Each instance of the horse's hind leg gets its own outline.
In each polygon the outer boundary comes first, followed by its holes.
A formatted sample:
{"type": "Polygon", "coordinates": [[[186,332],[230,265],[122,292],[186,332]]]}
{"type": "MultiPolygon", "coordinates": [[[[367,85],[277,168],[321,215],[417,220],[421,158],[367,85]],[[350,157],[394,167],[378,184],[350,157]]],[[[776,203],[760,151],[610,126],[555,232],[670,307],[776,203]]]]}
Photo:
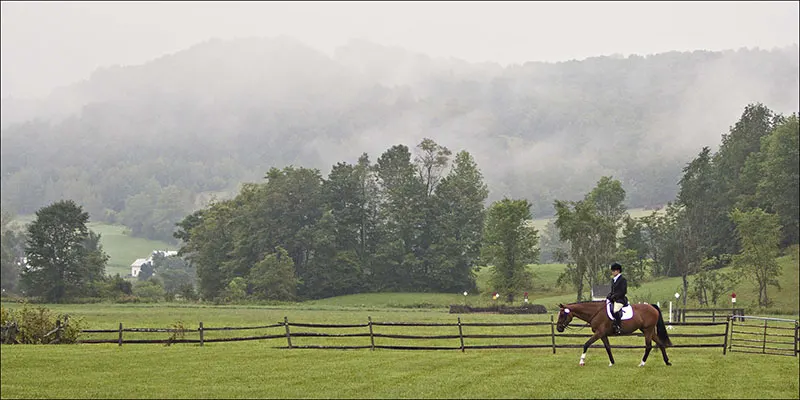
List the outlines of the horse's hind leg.
{"type": "Polygon", "coordinates": [[[607,336],[602,336],[601,339],[604,345],[606,350],[609,357],[610,362],[609,367],[614,365],[613,364],[615,363],[611,350],[609,342],[607,336]]]}
{"type": "Polygon", "coordinates": [[[664,361],[667,366],[671,366],[672,365],[668,357],[666,352],[666,348],[658,336],[659,335],[652,335],[653,340],[654,340],[660,349],[662,353],[664,361]]]}
{"type": "Polygon", "coordinates": [[[652,328],[646,329],[641,329],[644,335],[645,341],[645,351],[642,360],[639,365],[640,367],[644,366],[650,353],[652,349],[652,338],[654,334],[654,328],[650,327],[652,328]]]}

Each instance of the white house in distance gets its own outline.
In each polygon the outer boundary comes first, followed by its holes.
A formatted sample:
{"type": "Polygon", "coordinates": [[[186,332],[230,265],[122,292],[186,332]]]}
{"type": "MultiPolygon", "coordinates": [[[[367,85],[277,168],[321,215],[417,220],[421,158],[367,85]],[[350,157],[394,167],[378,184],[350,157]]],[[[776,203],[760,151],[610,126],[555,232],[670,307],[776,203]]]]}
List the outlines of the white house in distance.
{"type": "Polygon", "coordinates": [[[156,254],[160,254],[164,256],[164,257],[168,257],[177,255],[177,251],[163,250],[154,250],[148,258],[144,259],[140,258],[135,260],[131,265],[131,277],[137,277],[141,271],[142,266],[145,264],[152,263],[152,259],[156,254]]]}

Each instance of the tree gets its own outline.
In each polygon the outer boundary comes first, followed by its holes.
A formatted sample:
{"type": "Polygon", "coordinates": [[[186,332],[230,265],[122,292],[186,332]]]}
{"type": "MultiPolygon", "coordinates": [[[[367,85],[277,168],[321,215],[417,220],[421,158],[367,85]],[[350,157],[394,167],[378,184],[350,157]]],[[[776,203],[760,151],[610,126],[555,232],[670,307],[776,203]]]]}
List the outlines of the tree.
{"type": "Polygon", "coordinates": [[[425,194],[425,187],[411,161],[411,154],[407,146],[395,145],[383,153],[378,159],[374,169],[381,189],[380,218],[383,224],[383,239],[377,250],[375,265],[381,268],[376,274],[376,287],[389,289],[408,290],[425,286],[425,278],[418,273],[423,269],[421,256],[426,249],[419,244],[426,221],[425,194]]]}
{"type": "MultiPolygon", "coordinates": [[[[180,293],[187,286],[194,287],[197,277],[196,270],[192,264],[177,256],[173,256],[165,257],[163,253],[156,251],[152,258],[152,270],[162,280],[165,292],[169,295],[173,296],[180,293]]],[[[144,265],[140,274],[145,272],[144,265]]]]}
{"type": "Polygon", "coordinates": [[[433,240],[431,247],[432,267],[428,275],[430,287],[434,290],[449,292],[476,289],[474,271],[480,254],[485,216],[484,203],[488,196],[488,190],[481,173],[471,155],[464,150],[456,155],[453,168],[447,176],[442,179],[436,188],[432,203],[433,211],[430,222],[433,240]]]}
{"type": "Polygon", "coordinates": [[[20,268],[22,260],[25,255],[25,238],[24,233],[16,228],[12,223],[12,216],[3,210],[0,223],[0,285],[4,293],[10,293],[17,292],[20,274],[20,268]]]}
{"type": "MultiPolygon", "coordinates": [[[[707,226],[707,231],[698,235],[707,242],[702,245],[700,251],[705,255],[712,257],[724,254],[735,254],[738,250],[738,243],[735,237],[735,228],[729,214],[738,201],[742,201],[748,194],[753,192],[756,182],[747,179],[747,161],[752,156],[759,158],[758,154],[761,148],[762,139],[768,136],[783,118],[772,111],[761,103],[747,105],[740,118],[727,134],[723,135],[719,149],[710,160],[701,160],[694,172],[698,178],[695,187],[694,193],[699,189],[705,192],[705,198],[698,202],[699,198],[695,198],[696,207],[689,203],[683,202],[688,206],[689,218],[693,221],[694,229],[707,226]],[[702,214],[702,222],[697,221],[697,214],[702,214]]],[[[682,202],[691,196],[680,196],[682,202]]],[[[689,169],[695,167],[690,164],[689,169]]],[[[698,263],[705,257],[701,257],[698,263]]]]}
{"type": "Polygon", "coordinates": [[[419,177],[425,186],[425,192],[429,197],[433,194],[436,187],[442,177],[443,172],[449,162],[449,157],[452,153],[448,148],[438,144],[430,138],[424,138],[416,148],[421,152],[415,159],[418,169],[419,177]]]}
{"type": "Polygon", "coordinates": [[[720,261],[708,259],[703,264],[703,269],[698,273],[693,276],[694,277],[689,294],[696,299],[700,304],[705,306],[712,305],[716,306],[718,301],[722,295],[729,292],[737,285],[739,280],[734,273],[723,273],[711,268],[720,261]]]}
{"type": "Polygon", "coordinates": [[[139,274],[137,275],[137,279],[140,281],[145,281],[149,279],[154,275],[155,271],[154,267],[152,262],[147,262],[143,264],[142,263],[139,274]]]}
{"type": "Polygon", "coordinates": [[[680,276],[682,281],[682,299],[684,308],[687,301],[689,286],[689,276],[699,271],[703,259],[696,244],[701,240],[697,236],[697,230],[694,230],[684,206],[669,203],[661,225],[662,237],[659,248],[664,271],[669,271],[670,276],[680,276]]]}
{"type": "Polygon", "coordinates": [[[94,281],[103,277],[108,256],[100,250],[89,250],[85,245],[90,236],[86,224],[89,218],[88,213],[84,212],[81,207],[71,200],[63,200],[45,207],[36,212],[36,220],[29,225],[26,253],[28,267],[22,270],[22,280],[30,295],[43,297],[46,301],[57,303],[83,294],[84,290],[94,281]]]}
{"type": "Polygon", "coordinates": [[[231,201],[222,201],[211,205],[201,213],[196,213],[188,216],[178,224],[180,230],[176,233],[184,243],[179,251],[194,265],[197,271],[199,291],[202,298],[209,300],[217,298],[225,288],[229,280],[221,266],[231,258],[230,253],[233,248],[233,230],[232,222],[235,215],[235,203],[231,201]]]}
{"type": "Polygon", "coordinates": [[[778,278],[781,272],[776,259],[779,255],[779,248],[781,236],[779,219],[777,215],[768,213],[759,208],[748,211],[742,211],[737,208],[730,215],[736,226],[736,233],[741,245],[741,252],[733,256],[734,268],[743,275],[751,279],[757,289],[759,306],[769,306],[770,302],[767,291],[769,286],[780,288],[778,278]]]}
{"type": "Polygon", "coordinates": [[[331,219],[322,218],[315,229],[314,240],[316,262],[313,267],[315,271],[304,280],[303,289],[305,295],[312,297],[352,293],[370,286],[365,283],[373,273],[373,260],[381,238],[380,223],[378,219],[378,188],[367,154],[362,154],[356,165],[341,163],[334,165],[327,179],[323,184],[323,194],[326,205],[330,211],[331,219]]]}
{"type": "Polygon", "coordinates": [[[622,236],[620,240],[620,245],[615,258],[621,265],[625,266],[625,271],[628,278],[629,285],[632,287],[639,287],[650,271],[652,262],[649,258],[649,254],[647,243],[645,239],[644,228],[643,223],[626,215],[623,224],[622,236]]]}
{"type": "Polygon", "coordinates": [[[540,240],[541,262],[546,263],[562,262],[567,260],[570,246],[568,241],[560,240],[558,228],[556,227],[554,219],[549,219],[540,240]]]}
{"type": "Polygon", "coordinates": [[[773,212],[779,216],[782,229],[784,245],[793,244],[800,242],[800,219],[797,214],[800,209],[800,127],[797,114],[793,114],[775,128],[767,137],[762,140],[761,151],[763,158],[758,174],[761,178],[758,183],[757,196],[768,211],[773,212]]]}
{"type": "Polygon", "coordinates": [[[625,193],[620,182],[609,177],[602,177],[582,201],[573,202],[555,201],[556,217],[555,225],[558,229],[560,240],[570,242],[570,254],[567,256],[573,263],[567,267],[559,278],[559,284],[570,283],[576,289],[578,302],[582,299],[585,282],[591,288],[595,283],[607,277],[608,271],[607,266],[617,254],[617,234],[622,223],[622,218],[626,214],[624,205],[625,193]]]}
{"type": "Polygon", "coordinates": [[[506,198],[492,204],[487,213],[481,253],[481,258],[484,263],[495,266],[491,281],[494,290],[507,293],[513,293],[530,287],[532,278],[525,268],[527,264],[538,262],[539,255],[537,230],[527,222],[532,219],[531,205],[526,199],[516,200],[506,198]]]}
{"type": "Polygon", "coordinates": [[[295,275],[295,269],[294,262],[285,249],[278,247],[275,253],[266,255],[263,260],[256,264],[250,272],[247,278],[247,281],[251,287],[253,296],[259,299],[270,300],[274,300],[291,301],[295,300],[297,286],[300,282],[295,275]]]}

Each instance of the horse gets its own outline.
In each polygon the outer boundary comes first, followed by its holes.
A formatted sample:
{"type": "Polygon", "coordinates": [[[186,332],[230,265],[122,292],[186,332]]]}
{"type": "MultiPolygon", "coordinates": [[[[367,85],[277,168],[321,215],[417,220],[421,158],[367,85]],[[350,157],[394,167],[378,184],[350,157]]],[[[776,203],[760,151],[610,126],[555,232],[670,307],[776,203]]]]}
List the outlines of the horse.
{"type": "MultiPolygon", "coordinates": [[[[613,320],[606,314],[607,301],[585,301],[565,305],[559,304],[560,309],[557,324],[557,331],[562,333],[572,320],[574,316],[589,323],[594,334],[584,345],[579,365],[584,367],[586,353],[591,344],[600,339],[603,343],[610,361],[609,367],[614,366],[614,360],[608,340],[608,336],[613,334],[613,320]]],[[[651,340],[656,342],[662,353],[664,361],[667,366],[672,366],[665,349],[672,345],[665,326],[660,308],[656,305],[650,304],[632,304],[633,315],[631,319],[621,321],[621,335],[627,335],[639,330],[644,334],[646,348],[639,367],[644,367],[652,347],[651,340]]]]}

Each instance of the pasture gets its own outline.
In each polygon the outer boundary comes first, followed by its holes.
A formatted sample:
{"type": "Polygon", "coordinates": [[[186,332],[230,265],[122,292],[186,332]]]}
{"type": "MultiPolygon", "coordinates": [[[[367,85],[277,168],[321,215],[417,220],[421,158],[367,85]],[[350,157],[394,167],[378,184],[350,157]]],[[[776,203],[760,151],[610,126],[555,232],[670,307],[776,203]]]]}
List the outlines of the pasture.
{"type": "MultiPolygon", "coordinates": [[[[607,357],[603,348],[590,349],[585,368],[577,365],[581,349],[558,349],[556,355],[549,349],[506,349],[454,351],[336,350],[275,349],[286,344],[285,338],[258,341],[175,345],[127,344],[123,346],[98,344],[51,346],[2,346],[2,398],[29,397],[68,398],[240,398],[244,397],[299,398],[626,398],[798,398],[800,365],[797,358],[728,353],[724,357],[720,348],[667,349],[674,366],[665,367],[658,351],[653,351],[645,368],[637,368],[642,349],[614,349],[619,383],[610,384],[607,357]]],[[[52,310],[83,318],[88,328],[115,329],[121,321],[127,327],[166,327],[180,319],[193,330],[201,320],[207,327],[264,325],[282,321],[284,316],[297,323],[365,323],[370,316],[375,321],[410,322],[453,322],[460,316],[442,310],[297,304],[276,306],[208,306],[169,304],[147,305],[88,304],[84,305],[48,305],[52,310]]],[[[463,322],[506,322],[549,321],[549,315],[513,315],[471,314],[460,315],[463,322]]],[[[375,330],[431,335],[453,333],[453,327],[381,327],[375,330]]],[[[308,338],[293,339],[294,345],[351,343],[368,344],[369,338],[308,338]]],[[[381,344],[453,346],[459,340],[405,340],[381,338],[381,344]]],[[[530,331],[547,327],[465,327],[465,334],[530,331]]],[[[472,343],[516,343],[543,339],[471,339],[472,343]]],[[[719,331],[720,327],[677,327],[669,333],[719,331]]],[[[642,338],[611,338],[611,344],[642,344],[642,338]]],[[[242,336],[242,332],[216,331],[217,337],[229,335],[242,336]]],[[[125,334],[148,339],[168,334],[125,334]]],[[[578,344],[584,342],[581,338],[558,339],[578,344]]],[[[361,331],[365,328],[346,328],[346,332],[361,331]]],[[[273,328],[272,333],[282,332],[283,328],[273,328]]]]}
{"type": "MultiPolygon", "coordinates": [[[[90,222],[86,225],[89,229],[101,235],[101,245],[110,258],[106,268],[106,273],[109,275],[119,274],[124,277],[130,273],[130,265],[138,258],[147,258],[153,250],[177,250],[176,246],[169,244],[165,242],[133,237],[128,234],[128,228],[122,225],[115,225],[98,222],[90,222]]],[[[21,227],[31,222],[35,219],[35,215],[24,215],[15,217],[14,223],[21,227]]]]}

